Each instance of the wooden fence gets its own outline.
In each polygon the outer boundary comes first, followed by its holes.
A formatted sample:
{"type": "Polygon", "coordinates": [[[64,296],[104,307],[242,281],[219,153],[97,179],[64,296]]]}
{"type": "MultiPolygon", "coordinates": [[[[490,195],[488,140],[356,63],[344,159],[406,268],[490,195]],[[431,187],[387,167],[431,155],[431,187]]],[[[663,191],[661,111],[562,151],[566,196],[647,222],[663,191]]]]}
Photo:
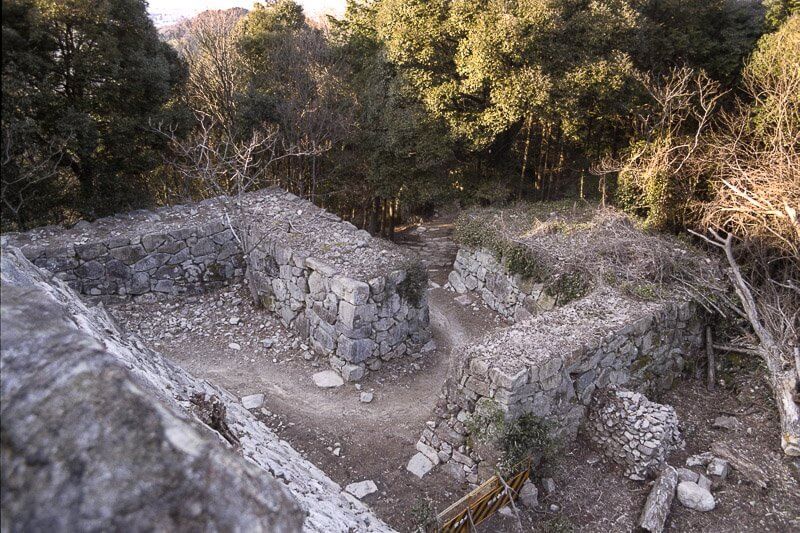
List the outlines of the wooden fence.
{"type": "Polygon", "coordinates": [[[519,472],[506,481],[495,475],[461,499],[453,504],[438,515],[435,523],[426,528],[428,532],[448,533],[462,533],[471,531],[479,524],[489,518],[500,509],[517,498],[520,490],[530,476],[530,462],[528,461],[519,472]]]}

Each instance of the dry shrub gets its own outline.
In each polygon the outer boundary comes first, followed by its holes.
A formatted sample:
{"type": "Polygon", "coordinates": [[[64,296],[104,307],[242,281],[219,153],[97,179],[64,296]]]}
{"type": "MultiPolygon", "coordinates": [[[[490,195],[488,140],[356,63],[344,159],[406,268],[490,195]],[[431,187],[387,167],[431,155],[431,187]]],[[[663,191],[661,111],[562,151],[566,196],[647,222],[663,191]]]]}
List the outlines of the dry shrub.
{"type": "Polygon", "coordinates": [[[723,127],[708,140],[709,147],[705,155],[705,165],[714,170],[713,199],[704,206],[703,226],[719,228],[732,233],[740,239],[772,248],[797,262],[800,255],[800,222],[797,217],[800,206],[800,15],[794,15],[780,31],[765,38],[744,71],[744,85],[753,103],[740,103],[736,112],[723,116],[723,127]]]}

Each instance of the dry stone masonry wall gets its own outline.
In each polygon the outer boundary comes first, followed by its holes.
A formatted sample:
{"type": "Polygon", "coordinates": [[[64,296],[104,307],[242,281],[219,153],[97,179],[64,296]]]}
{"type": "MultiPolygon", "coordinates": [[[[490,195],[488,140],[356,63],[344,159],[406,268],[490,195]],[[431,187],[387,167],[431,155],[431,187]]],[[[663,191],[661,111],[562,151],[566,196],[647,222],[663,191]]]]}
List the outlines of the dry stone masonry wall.
{"type": "Polygon", "coordinates": [[[609,459],[625,468],[625,475],[634,480],[643,480],[649,477],[655,477],[665,467],[667,454],[672,451],[684,447],[676,412],[673,407],[649,401],[642,393],[609,389],[602,394],[598,394],[592,402],[586,427],[586,433],[602,450],[609,459]]]}
{"type": "Polygon", "coordinates": [[[468,422],[479,402],[491,402],[501,409],[510,421],[526,412],[552,422],[556,436],[569,440],[574,438],[595,392],[609,386],[623,386],[641,392],[655,392],[668,388],[681,371],[686,357],[702,345],[701,322],[688,302],[649,302],[633,301],[605,288],[583,298],[491,334],[467,350],[445,386],[435,412],[436,418],[423,433],[419,444],[438,453],[440,460],[458,463],[469,481],[477,482],[480,457],[469,445],[468,422]]]}
{"type": "Polygon", "coordinates": [[[213,206],[209,203],[190,207],[181,206],[150,212],[141,211],[99,220],[91,224],[81,223],[71,229],[48,227],[21,234],[7,234],[3,236],[4,243],[20,248],[35,265],[51,271],[77,291],[90,296],[123,296],[146,297],[196,291],[218,286],[244,273],[243,256],[232,231],[220,220],[206,216],[213,206]]]}
{"type": "Polygon", "coordinates": [[[416,353],[430,340],[426,277],[417,257],[386,241],[380,240],[312,204],[282,190],[274,188],[248,194],[238,199],[218,198],[187,206],[177,206],[150,212],[141,211],[77,225],[70,229],[48,227],[21,234],[4,234],[3,244],[19,247],[34,264],[47,269],[78,291],[94,297],[129,296],[140,298],[206,290],[246,275],[252,292],[259,302],[280,316],[283,322],[308,338],[316,351],[330,358],[332,366],[350,380],[357,380],[370,370],[378,370],[384,361],[416,353]]]}
{"type": "Polygon", "coordinates": [[[458,293],[474,292],[480,296],[487,306],[505,317],[516,321],[525,319],[542,312],[551,310],[557,303],[557,298],[550,294],[543,283],[528,279],[518,274],[510,274],[489,250],[481,249],[473,250],[462,246],[459,250],[448,280],[451,287],[458,293]]]}

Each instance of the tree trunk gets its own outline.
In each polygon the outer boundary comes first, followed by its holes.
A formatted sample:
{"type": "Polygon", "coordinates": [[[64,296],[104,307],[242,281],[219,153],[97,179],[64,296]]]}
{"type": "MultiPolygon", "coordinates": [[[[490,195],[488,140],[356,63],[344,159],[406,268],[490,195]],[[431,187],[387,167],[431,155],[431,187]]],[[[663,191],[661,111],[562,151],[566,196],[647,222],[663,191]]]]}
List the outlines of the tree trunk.
{"type": "Polygon", "coordinates": [[[786,455],[796,457],[800,456],[800,411],[794,397],[798,394],[798,381],[796,368],[784,370],[780,362],[780,357],[773,354],[762,353],[762,357],[768,368],[769,378],[780,416],[781,430],[781,447],[786,455]]]}
{"type": "Polygon", "coordinates": [[[795,399],[800,383],[798,376],[800,370],[797,366],[797,353],[783,353],[781,346],[775,341],[773,335],[764,325],[750,287],[744,279],[733,252],[732,242],[733,236],[729,233],[725,239],[713,232],[718,245],[723,249],[731,270],[731,279],[735,289],[749,322],[760,342],[757,351],[766,365],[769,379],[780,415],[781,431],[781,447],[787,456],[800,456],[800,409],[795,399]]]}

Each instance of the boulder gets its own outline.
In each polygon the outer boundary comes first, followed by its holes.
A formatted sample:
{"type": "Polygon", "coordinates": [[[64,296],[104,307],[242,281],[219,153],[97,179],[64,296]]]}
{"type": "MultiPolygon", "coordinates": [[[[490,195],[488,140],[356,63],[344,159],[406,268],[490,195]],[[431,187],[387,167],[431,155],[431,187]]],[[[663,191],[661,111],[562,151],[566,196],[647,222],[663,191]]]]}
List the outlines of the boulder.
{"type": "Polygon", "coordinates": [[[2,284],[2,375],[1,379],[3,463],[1,475],[3,527],[12,531],[165,530],[183,531],[214,530],[240,530],[301,531],[305,514],[287,489],[266,473],[225,447],[217,434],[165,406],[131,375],[130,370],[109,353],[103,343],[78,330],[67,309],[41,290],[2,284]]]}
{"type": "Polygon", "coordinates": [[[378,491],[376,484],[371,480],[366,480],[361,482],[351,483],[345,487],[345,491],[359,499],[361,499],[378,491]]]}
{"type": "Polygon", "coordinates": [[[682,505],[690,509],[706,512],[715,509],[715,501],[713,495],[706,489],[693,482],[685,481],[678,484],[677,493],[678,499],[682,505]]]}
{"type": "Polygon", "coordinates": [[[264,394],[255,394],[243,397],[242,398],[242,404],[245,408],[250,410],[259,408],[263,405],[264,399],[264,394]]]}
{"type": "Polygon", "coordinates": [[[406,469],[420,479],[424,477],[434,466],[433,462],[421,452],[417,452],[408,462],[406,469]]]}
{"type": "Polygon", "coordinates": [[[326,370],[324,371],[318,372],[312,375],[312,379],[316,386],[322,388],[335,388],[343,385],[344,381],[339,374],[332,370],[326,370]]]}
{"type": "Polygon", "coordinates": [[[523,506],[529,509],[535,509],[538,505],[538,490],[535,485],[531,481],[527,481],[520,490],[518,500],[521,504],[523,506]]]}

